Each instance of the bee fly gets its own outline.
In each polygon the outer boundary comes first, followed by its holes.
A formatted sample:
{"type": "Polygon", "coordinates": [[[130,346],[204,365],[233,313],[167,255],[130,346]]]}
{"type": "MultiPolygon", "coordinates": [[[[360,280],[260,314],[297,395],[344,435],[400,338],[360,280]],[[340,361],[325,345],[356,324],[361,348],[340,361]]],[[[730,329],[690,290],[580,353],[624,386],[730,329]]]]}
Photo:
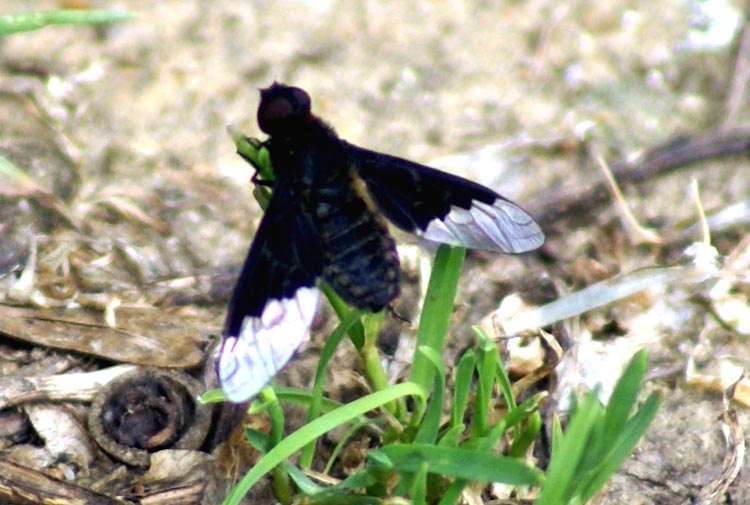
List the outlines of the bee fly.
{"type": "Polygon", "coordinates": [[[319,294],[316,283],[321,278],[346,302],[358,308],[379,312],[399,294],[400,266],[393,238],[389,234],[385,219],[404,230],[437,242],[506,253],[520,253],[539,248],[545,239],[540,227],[524,210],[493,191],[476,183],[400,158],[360,148],[340,139],[331,127],[311,113],[311,99],[304,90],[275,83],[262,91],[257,117],[260,129],[271,137],[261,144],[268,150],[275,174],[270,202],[256,234],[230,302],[221,344],[216,360],[216,370],[222,389],[231,402],[242,402],[255,395],[284,366],[307,335],[315,313],[319,294]]]}

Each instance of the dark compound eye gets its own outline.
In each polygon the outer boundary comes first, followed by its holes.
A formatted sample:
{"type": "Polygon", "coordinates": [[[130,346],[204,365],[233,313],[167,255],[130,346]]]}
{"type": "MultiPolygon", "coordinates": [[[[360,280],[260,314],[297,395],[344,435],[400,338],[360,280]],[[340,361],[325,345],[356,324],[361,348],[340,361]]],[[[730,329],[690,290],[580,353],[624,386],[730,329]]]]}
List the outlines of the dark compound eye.
{"type": "Polygon", "coordinates": [[[306,122],[310,116],[311,103],[309,95],[302,89],[275,83],[268,88],[261,90],[261,103],[259,107],[257,119],[261,130],[270,135],[277,133],[282,129],[292,128],[296,125],[300,125],[306,122]]]}

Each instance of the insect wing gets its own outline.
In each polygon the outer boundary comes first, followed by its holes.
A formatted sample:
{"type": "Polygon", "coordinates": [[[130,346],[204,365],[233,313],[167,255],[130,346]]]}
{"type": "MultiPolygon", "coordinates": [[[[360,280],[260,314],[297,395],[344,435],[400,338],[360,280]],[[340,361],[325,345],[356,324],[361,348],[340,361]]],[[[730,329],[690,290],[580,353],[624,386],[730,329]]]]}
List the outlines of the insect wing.
{"type": "Polygon", "coordinates": [[[323,269],[320,241],[315,229],[306,214],[302,212],[291,193],[283,188],[276,187],[265,215],[259,227],[233,294],[226,320],[223,340],[218,352],[216,370],[222,389],[231,402],[242,402],[253,396],[284,366],[307,335],[316,311],[319,292],[314,286],[323,269]]]}
{"type": "Polygon", "coordinates": [[[544,235],[539,226],[527,212],[490,189],[463,178],[403,159],[347,144],[347,150],[352,164],[366,184],[369,194],[381,212],[398,227],[433,241],[472,248],[508,253],[522,253],[540,247],[544,241],[544,235]]]}
{"type": "Polygon", "coordinates": [[[306,337],[315,314],[319,293],[316,288],[299,288],[293,297],[269,301],[260,317],[247,316],[237,337],[225,337],[220,348],[217,369],[222,389],[229,400],[236,403],[243,402],[256,395],[291,358],[296,350],[306,337]]]}

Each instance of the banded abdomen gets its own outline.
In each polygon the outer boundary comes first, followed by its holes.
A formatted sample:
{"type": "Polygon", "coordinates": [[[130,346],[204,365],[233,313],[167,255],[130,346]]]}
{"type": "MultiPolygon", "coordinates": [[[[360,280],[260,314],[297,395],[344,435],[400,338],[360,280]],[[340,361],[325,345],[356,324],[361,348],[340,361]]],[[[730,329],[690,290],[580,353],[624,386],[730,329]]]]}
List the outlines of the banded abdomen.
{"type": "Polygon", "coordinates": [[[400,278],[400,267],[394,241],[383,224],[369,208],[366,202],[350,186],[342,191],[319,191],[315,206],[315,219],[323,246],[324,262],[323,278],[345,302],[358,308],[378,311],[382,309],[399,294],[400,278]]]}

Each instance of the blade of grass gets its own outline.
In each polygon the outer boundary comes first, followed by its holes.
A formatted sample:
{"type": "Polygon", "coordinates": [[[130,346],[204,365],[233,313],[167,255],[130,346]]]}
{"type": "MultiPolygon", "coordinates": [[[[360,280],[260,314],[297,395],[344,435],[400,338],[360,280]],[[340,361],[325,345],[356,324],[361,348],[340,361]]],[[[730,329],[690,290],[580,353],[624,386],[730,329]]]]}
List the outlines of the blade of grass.
{"type": "Polygon", "coordinates": [[[327,474],[329,473],[336,459],[350,439],[353,435],[365,426],[376,427],[377,420],[365,417],[355,423],[349,428],[344,433],[339,440],[334,448],[322,473],[327,474]]]}
{"type": "MultiPolygon", "coordinates": [[[[445,380],[445,375],[441,357],[430,348],[422,346],[417,349],[417,354],[426,353],[429,360],[438,371],[434,381],[435,383],[429,394],[429,403],[416,434],[412,437],[407,433],[399,439],[403,442],[426,445],[434,442],[438,431],[443,408],[445,380]]],[[[392,491],[392,496],[410,496],[414,503],[423,503],[426,499],[428,482],[427,477],[428,468],[424,462],[414,471],[403,471],[397,465],[396,470],[400,475],[400,479],[392,491]]]]}
{"type": "Polygon", "coordinates": [[[542,424],[542,418],[538,411],[534,411],[529,417],[525,427],[514,441],[508,453],[508,456],[522,458],[541,430],[542,424]]]}
{"type": "Polygon", "coordinates": [[[428,359],[433,365],[436,372],[433,388],[431,392],[429,404],[421,425],[414,439],[414,443],[434,443],[437,438],[444,404],[446,382],[445,367],[441,356],[433,349],[424,346],[418,348],[418,353],[424,353],[428,359]]]}
{"type": "Polygon", "coordinates": [[[410,496],[413,505],[423,505],[426,503],[427,493],[427,477],[429,468],[429,464],[425,461],[420,464],[412,479],[412,484],[410,492],[410,496]]]}
{"type": "Polygon", "coordinates": [[[559,445],[554,452],[549,464],[547,474],[537,505],[556,505],[568,503],[574,492],[574,478],[589,440],[591,431],[599,418],[603,415],[601,406],[594,393],[589,393],[583,399],[572,414],[566,430],[556,441],[559,445]]]}
{"type": "Polygon", "coordinates": [[[438,444],[445,446],[453,447],[457,447],[465,429],[465,425],[463,419],[468,405],[473,376],[476,364],[476,356],[472,349],[468,349],[462,356],[455,370],[454,377],[454,390],[451,408],[451,417],[449,427],[442,435],[438,444]]]}
{"type": "Polygon", "coordinates": [[[493,352],[497,354],[497,359],[495,360],[497,364],[496,377],[499,386],[509,410],[516,408],[516,401],[513,395],[512,387],[510,379],[497,350],[497,346],[493,340],[489,338],[483,330],[477,326],[472,326],[472,330],[480,338],[480,349],[484,349],[488,352],[493,352]]]}
{"type": "Polygon", "coordinates": [[[601,461],[597,471],[590,476],[588,483],[581,488],[580,496],[583,503],[594,496],[632,452],[637,443],[646,431],[657,414],[660,403],[660,399],[656,394],[652,394],[628,422],[614,446],[605,459],[601,461]]]}
{"type": "Polygon", "coordinates": [[[0,35],[6,35],[39,29],[51,25],[74,24],[95,24],[119,22],[129,20],[136,17],[135,13],[104,10],[61,9],[57,10],[6,14],[0,15],[0,35]]]}
{"type": "MultiPolygon", "coordinates": [[[[348,306],[333,290],[327,283],[323,283],[322,290],[340,321],[344,319],[350,310],[348,306]]],[[[365,343],[365,336],[364,327],[361,321],[357,321],[348,329],[348,334],[353,344],[360,354],[365,343]]]]}
{"type": "Polygon", "coordinates": [[[643,378],[647,369],[647,350],[636,353],[618,381],[609,399],[603,423],[603,429],[605,433],[620,433],[630,417],[636,405],[638,395],[643,385],[643,378]]]}
{"type": "Polygon", "coordinates": [[[480,332],[480,340],[477,352],[477,370],[478,376],[477,391],[475,399],[470,431],[472,437],[483,437],[486,432],[489,413],[493,395],[493,387],[495,383],[497,365],[499,361],[499,354],[496,345],[487,339],[481,338],[482,334],[480,332]]]}
{"type": "MultiPolygon", "coordinates": [[[[274,447],[283,438],[284,423],[285,417],[277,398],[271,387],[266,387],[261,390],[260,397],[262,401],[266,406],[270,421],[269,443],[274,447]]],[[[272,470],[272,484],[276,497],[283,503],[289,503],[293,494],[291,483],[288,475],[281,465],[276,465],[272,470]]]]}
{"type": "MultiPolygon", "coordinates": [[[[434,263],[421,316],[417,338],[417,347],[425,346],[433,349],[438,353],[442,352],[445,339],[453,310],[453,305],[458,281],[466,252],[464,248],[441,245],[438,249],[434,263]]],[[[427,390],[432,386],[432,378],[435,370],[426,356],[417,354],[412,369],[411,380],[427,390]]],[[[423,412],[415,412],[411,423],[416,426],[421,420],[423,412]]]]}
{"type": "Polygon", "coordinates": [[[471,383],[476,365],[476,355],[471,349],[463,354],[456,368],[454,383],[454,394],[451,415],[451,425],[463,424],[463,420],[468,404],[468,400],[471,387],[471,383]]]}
{"type": "Polygon", "coordinates": [[[462,444],[462,447],[488,451],[492,450],[508,429],[515,428],[516,426],[539,410],[539,406],[546,397],[546,393],[539,393],[524,401],[517,407],[509,412],[487,431],[485,436],[475,438],[471,438],[462,444]]]}
{"type": "Polygon", "coordinates": [[[414,396],[424,401],[425,391],[419,385],[409,382],[405,382],[391,387],[385,390],[376,392],[354,401],[318,418],[302,427],[281,441],[259,461],[252,468],[233,489],[224,501],[224,505],[238,505],[249,489],[261,478],[275,467],[286,460],[312,440],[337,427],[396,398],[407,396],[414,396]]]}
{"type": "MultiPolygon", "coordinates": [[[[308,410],[307,423],[320,416],[323,399],[323,389],[325,381],[325,376],[330,360],[344,335],[354,322],[359,320],[361,314],[356,310],[352,310],[346,315],[344,319],[332,333],[328,338],[321,353],[316,371],[312,393],[310,406],[308,410]]],[[[317,440],[314,440],[304,448],[300,456],[299,465],[303,468],[310,468],[317,440]]]]}
{"type": "MultiPolygon", "coordinates": [[[[608,477],[603,475],[605,468],[609,468],[608,462],[621,456],[627,457],[627,454],[622,455],[623,450],[629,452],[632,447],[621,448],[621,441],[632,425],[635,408],[638,394],[642,387],[644,377],[647,367],[647,355],[645,349],[633,357],[616,384],[607,406],[603,411],[601,419],[597,420],[591,433],[585,456],[581,461],[573,483],[579,494],[586,489],[590,489],[592,482],[604,483],[608,477]],[[617,456],[613,455],[617,450],[617,456]]],[[[633,445],[637,442],[637,438],[632,441],[633,445]]]]}
{"type": "MultiPolygon", "coordinates": [[[[369,343],[365,326],[360,319],[350,326],[348,332],[351,341],[362,359],[366,378],[373,391],[383,390],[389,386],[387,376],[380,359],[379,353],[374,343],[374,337],[369,343]]],[[[344,318],[350,309],[346,304],[333,290],[329,285],[323,284],[323,291],[340,320],[344,318]]],[[[367,320],[369,332],[376,325],[378,320],[383,315],[367,313],[362,318],[367,320]]],[[[395,416],[404,410],[399,401],[384,406],[388,411],[395,416]]]]}
{"type": "Polygon", "coordinates": [[[364,488],[371,485],[375,482],[374,476],[366,470],[359,470],[345,479],[335,484],[327,486],[319,485],[299,469],[287,461],[284,467],[306,497],[302,502],[310,505],[316,503],[326,504],[333,503],[382,503],[378,498],[352,494],[348,491],[358,488],[364,488]]]}
{"type": "MultiPolygon", "coordinates": [[[[309,408],[312,402],[312,393],[308,391],[304,391],[294,388],[283,386],[275,386],[274,389],[276,395],[282,403],[289,403],[309,408]]],[[[321,406],[321,410],[325,413],[341,406],[341,403],[324,397],[321,406]]]]}
{"type": "MultiPolygon", "coordinates": [[[[380,498],[350,494],[338,494],[326,493],[319,496],[317,495],[310,498],[304,503],[307,505],[383,505],[389,503],[380,498]]],[[[396,502],[392,505],[399,505],[399,502],[396,502]]],[[[409,502],[401,502],[403,505],[409,502]]]]}
{"type": "Polygon", "coordinates": [[[401,472],[418,472],[424,463],[428,463],[430,472],[453,478],[466,479],[473,481],[498,482],[519,485],[532,485],[540,483],[544,478],[542,472],[536,468],[520,460],[490,453],[483,450],[473,450],[461,448],[442,447],[429,444],[394,444],[377,449],[390,460],[394,468],[401,472]]]}

